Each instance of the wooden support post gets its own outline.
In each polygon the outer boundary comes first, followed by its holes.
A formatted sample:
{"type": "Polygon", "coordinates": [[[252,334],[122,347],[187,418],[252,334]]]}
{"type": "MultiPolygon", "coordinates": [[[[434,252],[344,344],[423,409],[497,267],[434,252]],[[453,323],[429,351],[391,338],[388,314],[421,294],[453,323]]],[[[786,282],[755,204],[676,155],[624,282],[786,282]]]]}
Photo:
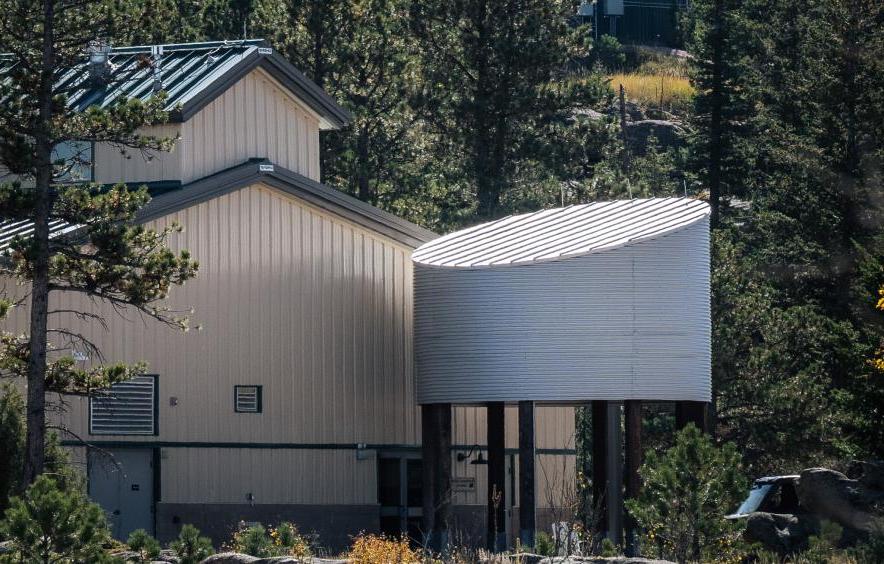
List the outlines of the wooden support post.
{"type": "Polygon", "coordinates": [[[436,509],[434,519],[434,534],[438,543],[438,550],[444,553],[448,551],[450,540],[450,532],[452,497],[451,479],[452,473],[452,457],[451,453],[452,439],[452,407],[450,403],[437,404],[437,413],[439,433],[437,455],[437,466],[435,482],[436,489],[434,496],[436,500],[436,509]]]}
{"type": "Polygon", "coordinates": [[[535,543],[536,517],[535,485],[535,420],[534,401],[520,401],[519,406],[519,516],[520,542],[523,547],[534,547],[535,543]]]}
{"type": "Polygon", "coordinates": [[[689,423],[693,423],[696,427],[705,433],[710,433],[707,415],[708,407],[708,402],[686,401],[678,401],[675,406],[676,430],[680,430],[687,426],[689,423]]]}
{"type": "Polygon", "coordinates": [[[591,524],[592,533],[602,536],[606,533],[608,516],[607,489],[608,480],[607,471],[607,443],[608,437],[607,422],[607,401],[595,400],[592,404],[592,516],[591,524]]]}
{"type": "Polygon", "coordinates": [[[422,481],[422,526],[425,544],[432,550],[442,552],[448,548],[451,505],[451,404],[429,404],[421,406],[422,426],[422,454],[423,458],[422,481]]]}
{"type": "Polygon", "coordinates": [[[424,544],[434,550],[438,550],[433,533],[435,526],[435,516],[436,504],[435,500],[436,482],[436,474],[438,463],[436,455],[438,451],[438,422],[436,406],[432,404],[421,405],[422,439],[422,531],[424,544]]]}
{"type": "Polygon", "coordinates": [[[506,471],[505,448],[505,405],[501,402],[492,402],[487,404],[488,477],[487,504],[487,547],[493,552],[503,552],[506,548],[506,471]]]}
{"type": "Polygon", "coordinates": [[[623,455],[622,406],[621,402],[608,402],[607,415],[608,419],[607,426],[607,472],[608,486],[606,491],[608,520],[608,537],[615,545],[623,546],[623,455]]]}
{"type": "MultiPolygon", "coordinates": [[[[626,468],[625,477],[625,493],[627,499],[636,499],[640,492],[640,482],[639,471],[642,460],[641,436],[642,426],[642,406],[640,400],[626,400],[625,405],[625,464],[626,468]]],[[[635,556],[637,545],[637,524],[631,516],[627,516],[626,523],[626,550],[627,556],[635,556]]]]}

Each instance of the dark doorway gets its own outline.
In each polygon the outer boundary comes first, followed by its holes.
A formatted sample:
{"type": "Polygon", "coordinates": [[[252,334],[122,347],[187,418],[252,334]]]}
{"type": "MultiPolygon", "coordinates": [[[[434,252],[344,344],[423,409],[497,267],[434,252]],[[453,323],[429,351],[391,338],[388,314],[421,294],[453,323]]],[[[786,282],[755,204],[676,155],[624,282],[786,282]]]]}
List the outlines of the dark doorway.
{"type": "Polygon", "coordinates": [[[422,518],[422,477],[423,463],[418,454],[382,454],[378,457],[378,499],[380,506],[380,520],[381,532],[387,535],[397,537],[405,533],[415,544],[422,542],[421,522],[422,518]]]}

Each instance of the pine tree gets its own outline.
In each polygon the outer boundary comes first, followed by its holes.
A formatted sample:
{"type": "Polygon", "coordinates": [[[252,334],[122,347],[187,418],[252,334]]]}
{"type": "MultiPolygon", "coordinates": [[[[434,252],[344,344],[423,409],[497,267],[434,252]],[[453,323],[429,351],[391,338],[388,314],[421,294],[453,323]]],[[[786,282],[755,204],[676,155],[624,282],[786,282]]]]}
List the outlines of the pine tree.
{"type": "Polygon", "coordinates": [[[46,564],[60,562],[81,562],[100,563],[114,561],[102,548],[110,539],[104,512],[98,505],[91,503],[79,490],[65,491],[59,488],[53,479],[45,475],[38,477],[21,498],[13,498],[4,518],[0,523],[0,535],[11,543],[12,555],[16,562],[42,563],[46,564]]]}
{"type": "MultiPolygon", "coordinates": [[[[126,14],[111,0],[43,0],[38,2],[0,0],[0,42],[8,52],[2,59],[4,79],[0,85],[0,163],[19,180],[0,184],[0,220],[33,221],[33,233],[13,240],[6,251],[0,272],[27,285],[30,314],[28,334],[18,337],[3,335],[3,375],[27,379],[27,435],[22,486],[32,483],[45,465],[46,392],[89,394],[144,371],[144,367],[118,364],[79,369],[71,357],[56,350],[50,360],[49,351],[77,346],[92,352],[95,346],[82,335],[53,326],[49,321],[63,311],[49,308],[49,293],[84,295],[122,307],[130,307],[177,327],[186,320],[156,305],[172,287],[195,275],[196,265],[186,252],[172,253],[163,243],[178,226],[158,232],[131,224],[136,212],[148,202],[147,189],[131,190],[122,185],[111,188],[89,184],[66,183],[73,167],[85,165],[77,154],[63,163],[53,156],[56,148],[68,143],[109,143],[117,147],[151,151],[168,150],[172,141],[138,134],[139,127],[165,121],[164,96],[158,94],[148,101],[122,100],[102,109],[94,105],[80,112],[67,102],[77,88],[59,79],[76,66],[85,71],[86,49],[92,40],[126,26],[126,14]],[[50,225],[59,222],[80,228],[66,236],[50,238],[50,225]],[[54,346],[49,337],[63,341],[54,346]]],[[[92,80],[115,80],[98,69],[92,80]]],[[[87,320],[102,322],[94,313],[79,313],[87,320]]]]}
{"type": "Polygon", "coordinates": [[[407,2],[400,0],[350,0],[339,2],[314,2],[305,0],[269,1],[259,3],[254,19],[256,32],[266,36],[290,61],[352,113],[353,118],[347,129],[322,135],[321,168],[323,181],[371,203],[386,205],[395,197],[403,164],[411,160],[412,150],[410,132],[414,125],[414,116],[408,105],[410,81],[414,66],[408,26],[407,2]]]}
{"type": "Polygon", "coordinates": [[[730,443],[720,447],[715,446],[709,437],[691,424],[677,434],[674,446],[661,454],[649,450],[640,471],[643,484],[640,497],[626,502],[627,509],[648,535],[648,545],[651,550],[655,548],[660,558],[672,559],[678,562],[706,562],[716,558],[726,560],[734,554],[727,554],[728,545],[737,542],[741,533],[739,524],[722,518],[742,500],[748,485],[746,478],[741,474],[740,456],[735,445],[730,443]]]}
{"type": "Polygon", "coordinates": [[[475,195],[478,217],[489,218],[501,213],[503,200],[525,170],[544,165],[543,141],[548,133],[547,125],[569,118],[575,108],[586,106],[599,99],[598,78],[574,76],[567,72],[577,46],[583,45],[579,30],[571,30],[567,24],[575,6],[570,2],[539,0],[511,0],[504,2],[482,0],[434,1],[412,3],[412,26],[420,54],[421,92],[414,102],[434,139],[435,157],[459,172],[475,195]]]}

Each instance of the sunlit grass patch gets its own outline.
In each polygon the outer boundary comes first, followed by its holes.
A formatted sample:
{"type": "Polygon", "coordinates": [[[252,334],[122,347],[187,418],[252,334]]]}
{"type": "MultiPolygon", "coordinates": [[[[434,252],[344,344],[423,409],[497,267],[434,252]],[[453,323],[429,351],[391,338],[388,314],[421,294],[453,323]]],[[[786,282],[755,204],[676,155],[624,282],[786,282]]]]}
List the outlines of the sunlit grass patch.
{"type": "Polygon", "coordinates": [[[633,73],[618,73],[610,77],[610,88],[617,94],[622,83],[628,98],[647,108],[659,108],[670,111],[676,111],[684,109],[689,106],[695,91],[687,78],[661,75],[653,75],[633,73]]]}

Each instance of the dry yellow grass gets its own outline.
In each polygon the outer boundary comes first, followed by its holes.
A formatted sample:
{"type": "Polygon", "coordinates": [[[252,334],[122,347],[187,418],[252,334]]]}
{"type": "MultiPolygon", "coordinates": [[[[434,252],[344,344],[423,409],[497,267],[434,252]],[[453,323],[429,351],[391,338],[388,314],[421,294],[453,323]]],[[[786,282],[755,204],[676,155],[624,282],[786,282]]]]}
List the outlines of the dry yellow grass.
{"type": "Polygon", "coordinates": [[[625,90],[627,98],[636,102],[645,107],[661,108],[665,110],[676,110],[685,108],[689,105],[694,93],[694,89],[687,78],[661,75],[652,75],[632,73],[626,74],[621,73],[610,76],[610,86],[615,93],[619,92],[619,87],[622,83],[625,90]],[[661,90],[662,92],[662,105],[661,102],[661,90]]]}

